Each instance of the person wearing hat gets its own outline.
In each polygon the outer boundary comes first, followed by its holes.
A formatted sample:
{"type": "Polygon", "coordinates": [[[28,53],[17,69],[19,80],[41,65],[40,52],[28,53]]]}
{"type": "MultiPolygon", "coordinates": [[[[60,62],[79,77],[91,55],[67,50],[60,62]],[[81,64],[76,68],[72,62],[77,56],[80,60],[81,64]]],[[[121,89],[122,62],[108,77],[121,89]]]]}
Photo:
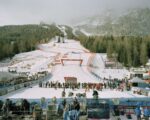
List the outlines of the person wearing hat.
{"type": "Polygon", "coordinates": [[[58,103],[57,102],[55,95],[52,99],[52,103],[54,104],[58,103]]]}
{"type": "Polygon", "coordinates": [[[98,93],[95,89],[93,92],[93,97],[94,99],[98,99],[98,93]]]}

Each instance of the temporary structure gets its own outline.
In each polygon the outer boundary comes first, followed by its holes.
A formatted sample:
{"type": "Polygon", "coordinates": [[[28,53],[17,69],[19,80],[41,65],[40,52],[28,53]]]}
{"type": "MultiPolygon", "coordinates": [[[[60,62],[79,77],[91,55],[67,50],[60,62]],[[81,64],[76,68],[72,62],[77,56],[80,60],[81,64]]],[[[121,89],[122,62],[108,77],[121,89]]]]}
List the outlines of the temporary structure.
{"type": "Polygon", "coordinates": [[[75,83],[73,84],[77,83],[77,78],[75,77],[64,77],[65,81],[65,83],[75,83]]]}
{"type": "Polygon", "coordinates": [[[130,80],[128,81],[131,83],[145,83],[145,81],[137,77],[135,77],[130,80]]]}
{"type": "Polygon", "coordinates": [[[132,84],[132,87],[139,87],[144,88],[148,86],[148,84],[143,80],[137,77],[135,77],[132,79],[128,81],[132,84]]]}

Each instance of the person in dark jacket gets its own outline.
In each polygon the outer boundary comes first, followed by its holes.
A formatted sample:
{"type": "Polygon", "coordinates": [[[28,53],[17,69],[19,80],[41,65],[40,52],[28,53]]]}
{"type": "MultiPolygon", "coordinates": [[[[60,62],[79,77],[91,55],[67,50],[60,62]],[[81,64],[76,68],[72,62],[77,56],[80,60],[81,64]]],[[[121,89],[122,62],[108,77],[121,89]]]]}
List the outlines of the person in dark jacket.
{"type": "Polygon", "coordinates": [[[98,93],[95,89],[93,92],[93,97],[94,99],[98,99],[98,93]]]}
{"type": "Polygon", "coordinates": [[[10,111],[11,107],[11,101],[8,99],[7,98],[3,104],[2,109],[3,113],[7,116],[10,111]]]}
{"type": "Polygon", "coordinates": [[[74,108],[76,112],[76,120],[79,120],[80,110],[80,104],[77,99],[78,98],[75,98],[74,103],[74,108]]]}

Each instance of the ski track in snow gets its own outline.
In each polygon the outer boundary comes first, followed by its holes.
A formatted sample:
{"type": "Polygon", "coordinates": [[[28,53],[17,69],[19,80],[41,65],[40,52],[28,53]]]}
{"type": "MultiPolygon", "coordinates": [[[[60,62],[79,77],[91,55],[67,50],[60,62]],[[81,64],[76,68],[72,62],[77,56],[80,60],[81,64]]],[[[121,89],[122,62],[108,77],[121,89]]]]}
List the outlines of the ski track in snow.
{"type": "MultiPolygon", "coordinates": [[[[13,64],[16,66],[21,70],[19,71],[23,71],[22,65],[29,64],[31,65],[31,68],[27,70],[31,72],[41,70],[42,67],[45,66],[45,69],[50,70],[51,68],[52,76],[48,81],[55,81],[64,82],[64,77],[77,77],[77,81],[80,82],[87,82],[99,83],[104,81],[100,79],[99,79],[92,74],[91,71],[91,68],[89,68],[89,64],[91,64],[91,63],[98,68],[92,71],[93,72],[97,74],[102,78],[104,77],[109,78],[111,73],[112,77],[116,77],[121,78],[128,74],[128,71],[123,69],[116,69],[118,70],[112,69],[105,69],[104,60],[105,58],[106,60],[106,54],[95,54],[91,61],[89,60],[92,54],[86,49],[77,41],[73,40],[69,40],[65,39],[65,43],[58,43],[53,39],[50,43],[44,44],[38,46],[39,50],[19,54],[14,57],[14,59],[17,62],[13,64]],[[47,65],[55,61],[55,59],[60,59],[65,55],[69,58],[79,59],[83,59],[83,62],[81,66],[80,66],[78,61],[70,61],[64,62],[64,66],[61,64],[56,65],[49,68],[48,69],[47,65]],[[34,60],[34,66],[33,64],[32,66],[33,62],[34,60]]],[[[15,91],[11,94],[11,93],[1,97],[4,98],[23,98],[34,99],[38,99],[42,97],[49,98],[51,98],[55,96],[60,99],[61,95],[62,89],[58,89],[56,90],[52,88],[39,88],[38,85],[32,86],[34,87],[15,91]]],[[[126,92],[122,92],[114,90],[106,90],[102,91],[99,91],[99,97],[102,98],[128,98],[139,97],[143,97],[145,96],[139,95],[133,95],[132,93],[126,92]]],[[[86,91],[83,89],[80,89],[72,92],[76,93],[83,93],[86,91]]],[[[93,93],[92,89],[90,92],[87,92],[87,98],[92,98],[92,91],[93,93]]],[[[66,34],[64,30],[65,30],[65,28],[61,29],[58,25],[58,28],[66,34]]],[[[67,89],[65,89],[67,93],[73,90],[67,89]]]]}

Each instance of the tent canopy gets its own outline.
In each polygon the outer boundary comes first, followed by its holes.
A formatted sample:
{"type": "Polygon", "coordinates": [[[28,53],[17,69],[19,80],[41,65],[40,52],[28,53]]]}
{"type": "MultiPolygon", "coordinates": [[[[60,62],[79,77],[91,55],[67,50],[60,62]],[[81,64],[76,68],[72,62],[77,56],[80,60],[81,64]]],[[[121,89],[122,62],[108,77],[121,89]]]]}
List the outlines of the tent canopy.
{"type": "Polygon", "coordinates": [[[135,77],[131,79],[128,81],[131,83],[145,83],[145,81],[137,77],[135,77]]]}
{"type": "Polygon", "coordinates": [[[7,72],[0,72],[0,81],[5,81],[13,78],[17,78],[18,76],[18,74],[15,74],[7,72]]]}

